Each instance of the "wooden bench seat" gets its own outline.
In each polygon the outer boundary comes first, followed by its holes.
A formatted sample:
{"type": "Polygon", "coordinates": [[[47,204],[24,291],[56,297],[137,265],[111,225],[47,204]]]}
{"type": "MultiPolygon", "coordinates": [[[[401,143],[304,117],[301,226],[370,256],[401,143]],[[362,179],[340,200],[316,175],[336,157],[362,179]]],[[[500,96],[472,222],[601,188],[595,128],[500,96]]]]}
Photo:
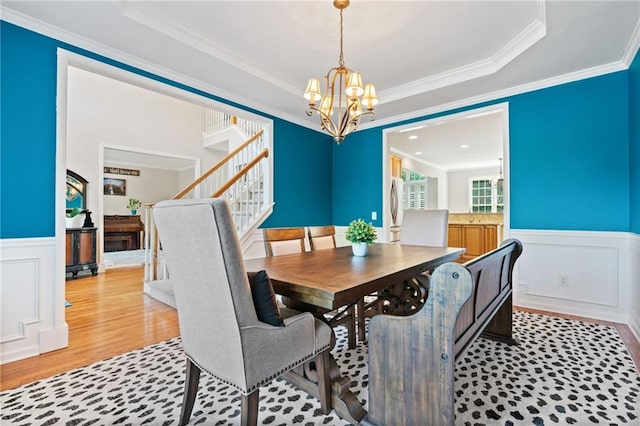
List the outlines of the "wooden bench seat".
{"type": "Polygon", "coordinates": [[[366,425],[432,425],[445,426],[454,424],[454,363],[482,332],[486,337],[515,344],[512,334],[512,275],[515,262],[522,252],[522,244],[517,239],[506,240],[499,248],[464,264],[448,263],[437,268],[432,275],[428,298],[423,308],[411,316],[403,317],[380,315],[373,317],[369,324],[369,412],[360,424],[366,425]]]}

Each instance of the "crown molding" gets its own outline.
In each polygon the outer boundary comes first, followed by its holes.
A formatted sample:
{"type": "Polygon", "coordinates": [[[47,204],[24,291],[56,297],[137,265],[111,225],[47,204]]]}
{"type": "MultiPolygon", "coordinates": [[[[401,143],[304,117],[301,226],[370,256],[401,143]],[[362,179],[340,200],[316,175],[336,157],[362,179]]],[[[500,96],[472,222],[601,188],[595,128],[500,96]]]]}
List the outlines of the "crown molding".
{"type": "Polygon", "coordinates": [[[123,16],[195,49],[199,50],[208,55],[219,59],[239,69],[295,95],[300,97],[300,89],[263,71],[246,57],[228,48],[221,42],[199,31],[194,30],[176,22],[160,14],[153,14],[143,11],[132,3],[123,1],[118,3],[123,16]]]}
{"type": "Polygon", "coordinates": [[[640,48],[640,19],[636,25],[632,36],[628,44],[623,57],[622,61],[626,66],[627,68],[630,67],[632,63],[640,48]]]}
{"type": "MultiPolygon", "coordinates": [[[[177,83],[182,84],[198,91],[206,93],[260,112],[264,115],[276,117],[313,130],[319,130],[303,118],[286,113],[272,107],[238,95],[221,88],[167,69],[156,64],[112,48],[60,28],[7,8],[0,3],[0,16],[2,20],[54,39],[61,42],[103,57],[177,83]]],[[[63,46],[57,46],[67,50],[70,48],[63,46]]],[[[74,52],[80,55],[83,53],[74,52]]]]}
{"type": "Polygon", "coordinates": [[[463,66],[388,89],[379,92],[380,103],[391,102],[466,81],[492,74],[498,71],[532,46],[546,36],[546,10],[544,0],[538,0],[536,17],[529,25],[506,44],[497,52],[489,58],[469,64],[463,66]]]}
{"type": "MultiPolygon", "coordinates": [[[[87,51],[189,87],[195,90],[233,102],[258,112],[265,116],[272,116],[323,134],[318,125],[302,117],[290,114],[261,103],[243,97],[221,88],[167,69],[137,57],[112,48],[10,9],[0,3],[0,19],[87,51]]],[[[462,108],[507,97],[620,71],[628,69],[640,46],[640,21],[636,26],[633,36],[628,45],[623,60],[571,73],[492,92],[423,109],[363,123],[358,127],[362,130],[386,126],[404,121],[462,108]]],[[[540,0],[538,4],[538,14],[544,14],[544,2],[540,0]]],[[[533,31],[530,27],[520,35],[527,31],[533,31]]],[[[57,46],[67,49],[69,47],[57,46]]]]}
{"type": "Polygon", "coordinates": [[[448,111],[488,102],[494,101],[508,97],[577,81],[625,70],[629,68],[621,59],[615,62],[546,79],[492,92],[419,110],[404,114],[392,116],[384,119],[366,123],[358,127],[361,130],[369,129],[388,125],[448,111]]]}

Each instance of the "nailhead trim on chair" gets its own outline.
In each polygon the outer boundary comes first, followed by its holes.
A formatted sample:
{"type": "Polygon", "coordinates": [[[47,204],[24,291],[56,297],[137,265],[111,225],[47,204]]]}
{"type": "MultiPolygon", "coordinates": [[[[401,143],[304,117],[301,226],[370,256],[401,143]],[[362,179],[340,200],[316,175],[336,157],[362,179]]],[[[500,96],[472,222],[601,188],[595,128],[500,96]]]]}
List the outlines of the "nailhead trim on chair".
{"type": "Polygon", "coordinates": [[[295,367],[318,355],[324,351],[329,349],[331,345],[326,345],[316,352],[308,355],[299,361],[292,364],[272,375],[262,380],[258,383],[246,390],[235,384],[227,380],[221,378],[204,368],[185,352],[185,356],[192,362],[202,371],[204,371],[223,383],[227,384],[235,388],[245,395],[252,393],[256,389],[270,382],[284,373],[289,371],[295,367]]]}

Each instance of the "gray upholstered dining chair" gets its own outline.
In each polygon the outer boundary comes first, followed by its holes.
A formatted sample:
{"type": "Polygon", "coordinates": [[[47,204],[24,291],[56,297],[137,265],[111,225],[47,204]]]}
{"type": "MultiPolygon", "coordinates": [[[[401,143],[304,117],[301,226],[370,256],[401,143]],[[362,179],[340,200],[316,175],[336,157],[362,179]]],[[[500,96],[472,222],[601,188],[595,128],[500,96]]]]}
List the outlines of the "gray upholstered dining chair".
{"type": "Polygon", "coordinates": [[[423,246],[446,247],[448,239],[448,219],[449,211],[444,209],[438,210],[413,209],[404,211],[399,244],[404,245],[418,245],[423,246]]]}
{"type": "MultiPolygon", "coordinates": [[[[399,243],[402,245],[412,245],[442,247],[447,247],[448,237],[448,221],[449,211],[445,209],[434,210],[420,209],[411,209],[403,211],[403,218],[399,243]]],[[[427,298],[431,271],[427,271],[414,278],[425,292],[424,297],[427,298]]]]}
{"type": "MultiPolygon", "coordinates": [[[[233,220],[226,202],[220,199],[162,201],[154,207],[153,213],[171,277],[176,301],[182,343],[187,360],[185,388],[179,425],[184,425],[189,421],[198,389],[200,373],[204,371],[241,392],[241,424],[256,425],[258,415],[259,387],[308,360],[315,358],[318,376],[318,385],[322,412],[327,413],[331,409],[328,358],[332,329],[309,314],[283,309],[284,326],[275,326],[260,321],[245,268],[233,220]]],[[[271,298],[275,305],[275,298],[271,292],[271,298]]]]}

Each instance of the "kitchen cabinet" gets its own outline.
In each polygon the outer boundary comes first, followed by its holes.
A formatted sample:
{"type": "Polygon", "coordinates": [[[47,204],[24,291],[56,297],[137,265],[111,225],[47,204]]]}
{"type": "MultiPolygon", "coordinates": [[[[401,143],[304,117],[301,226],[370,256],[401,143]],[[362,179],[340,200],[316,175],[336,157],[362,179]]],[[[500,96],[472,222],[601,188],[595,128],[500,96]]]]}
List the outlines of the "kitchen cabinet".
{"type": "Polygon", "coordinates": [[[85,270],[91,271],[92,275],[97,275],[98,271],[98,266],[96,260],[96,234],[97,228],[68,228],[66,231],[66,273],[71,273],[73,279],[77,278],[78,272],[85,270]]]}
{"type": "Polygon", "coordinates": [[[497,248],[498,244],[498,229],[499,225],[493,224],[448,224],[448,246],[453,247],[462,247],[466,248],[466,252],[461,256],[460,261],[463,262],[474,258],[497,248]]]}

